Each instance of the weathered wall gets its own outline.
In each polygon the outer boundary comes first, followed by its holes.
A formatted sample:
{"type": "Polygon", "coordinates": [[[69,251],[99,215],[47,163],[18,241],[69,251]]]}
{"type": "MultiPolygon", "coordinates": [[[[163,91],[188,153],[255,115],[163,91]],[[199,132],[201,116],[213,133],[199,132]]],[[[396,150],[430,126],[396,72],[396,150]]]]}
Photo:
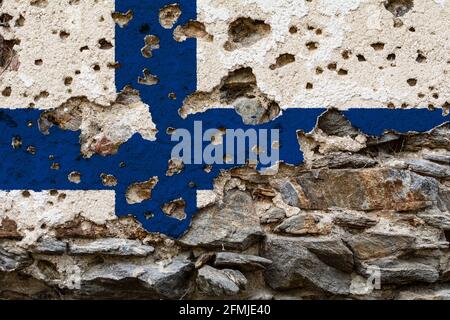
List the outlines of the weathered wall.
{"type": "MultiPolygon", "coordinates": [[[[240,1],[199,0],[197,22],[182,27],[175,23],[180,13],[175,6],[163,10],[161,22],[180,42],[186,37],[198,38],[198,91],[185,101],[180,116],[214,107],[236,107],[238,113],[243,100],[221,99],[219,92],[229,81],[249,86],[260,107],[271,109],[267,121],[288,107],[334,107],[320,117],[313,132],[298,132],[298,140],[306,161],[300,166],[282,165],[275,175],[262,175],[251,168],[237,168],[223,173],[216,179],[214,190],[200,192],[199,210],[186,234],[178,240],[147,232],[133,217],[116,218],[113,191],[1,191],[0,196],[0,298],[250,298],[254,299],[319,298],[450,299],[450,126],[446,123],[426,133],[390,133],[374,138],[358,130],[338,111],[354,107],[412,108],[416,107],[441,108],[448,113],[450,8],[447,0],[341,1],[245,1],[244,13],[240,1]],[[381,289],[374,289],[366,284],[374,270],[380,275],[381,289]]],[[[115,90],[114,20],[123,26],[132,15],[115,13],[113,0],[93,1],[0,0],[0,107],[52,109],[43,115],[42,129],[56,122],[64,129],[81,130],[80,151],[86,157],[111,154],[137,132],[146,140],[155,140],[158,123],[154,124],[148,107],[132,89],[119,94],[115,90]]],[[[159,45],[154,38],[147,38],[146,56],[159,45]]],[[[104,176],[104,185],[117,183],[114,177],[104,176]]],[[[140,202],[148,195],[138,190],[135,194],[140,202]]],[[[76,184],[79,177],[75,171],[69,178],[76,184]]]]}

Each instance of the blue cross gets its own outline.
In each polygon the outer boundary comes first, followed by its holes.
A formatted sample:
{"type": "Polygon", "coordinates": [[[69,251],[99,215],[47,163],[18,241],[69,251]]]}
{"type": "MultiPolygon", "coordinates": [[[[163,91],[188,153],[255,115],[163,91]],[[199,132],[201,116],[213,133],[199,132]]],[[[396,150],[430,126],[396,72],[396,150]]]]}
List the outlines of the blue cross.
{"type": "MultiPolygon", "coordinates": [[[[183,128],[192,130],[195,121],[202,121],[204,129],[211,128],[247,129],[256,127],[243,124],[240,116],[232,109],[212,110],[183,119],[177,114],[184,98],[196,91],[196,39],[190,39],[181,43],[175,41],[171,31],[160,27],[158,13],[160,8],[174,1],[165,0],[129,0],[116,2],[116,10],[120,12],[133,11],[134,17],[126,28],[116,27],[116,60],[122,65],[116,72],[116,84],[118,91],[128,84],[140,91],[142,100],[150,106],[150,111],[159,131],[156,142],[145,141],[137,134],[121,146],[117,154],[106,157],[96,155],[88,160],[80,155],[79,132],[64,131],[54,127],[50,129],[50,135],[40,134],[37,124],[41,111],[26,109],[16,110],[0,109],[0,190],[32,190],[37,191],[53,189],[74,190],[116,190],[116,211],[118,216],[133,215],[148,231],[161,233],[177,238],[187,231],[196,210],[196,190],[213,189],[213,181],[223,169],[230,169],[233,165],[214,165],[211,173],[204,172],[204,165],[187,165],[181,174],[166,178],[167,164],[175,144],[165,128],[183,128]],[[138,204],[130,205],[126,202],[125,191],[130,184],[147,180],[154,176],[159,176],[159,182],[153,191],[152,199],[138,204]],[[161,205],[182,197],[186,202],[186,219],[181,221],[163,214],[161,205]],[[160,37],[160,49],[153,52],[151,60],[142,56],[143,37],[149,33],[160,37]],[[152,86],[138,85],[137,80],[145,67],[159,77],[159,84],[152,86]],[[116,187],[104,187],[100,178],[101,173],[113,174],[119,181],[116,187]],[[75,170],[82,174],[82,182],[76,185],[68,181],[67,175],[75,170]],[[12,149],[11,140],[16,136],[21,138],[23,145],[18,149],[12,149]],[[52,170],[50,165],[55,162],[60,164],[60,170],[52,170]],[[172,91],[177,95],[176,101],[167,97],[172,91]],[[26,150],[29,145],[35,147],[35,155],[26,150]],[[149,212],[154,216],[150,219],[146,219],[149,212]],[[127,166],[121,167],[123,161],[127,166]]],[[[440,110],[432,112],[425,109],[397,110],[380,109],[352,109],[343,113],[355,127],[370,135],[381,135],[386,128],[402,132],[412,131],[426,131],[446,121],[440,110]]],[[[308,132],[314,128],[318,117],[325,109],[298,108],[285,110],[282,116],[267,124],[255,126],[260,129],[280,129],[280,160],[295,165],[302,163],[303,157],[297,141],[296,130],[308,132]]],[[[196,18],[196,4],[194,0],[179,0],[183,14],[178,23],[183,24],[196,18]]]]}

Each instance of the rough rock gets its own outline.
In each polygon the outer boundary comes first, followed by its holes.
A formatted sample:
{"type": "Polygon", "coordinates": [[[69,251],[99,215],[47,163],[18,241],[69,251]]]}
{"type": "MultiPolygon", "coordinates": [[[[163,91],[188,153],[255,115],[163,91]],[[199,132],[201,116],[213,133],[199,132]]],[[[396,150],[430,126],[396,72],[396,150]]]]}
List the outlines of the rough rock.
{"type": "Polygon", "coordinates": [[[0,242],[0,271],[5,272],[10,272],[22,269],[31,264],[32,260],[28,253],[25,249],[17,248],[19,247],[3,246],[0,242]]]}
{"type": "Polygon", "coordinates": [[[337,152],[333,152],[312,160],[311,168],[315,169],[322,168],[326,167],[331,169],[348,168],[370,168],[376,166],[379,162],[367,156],[358,154],[351,153],[337,152]]]}
{"type": "Polygon", "coordinates": [[[0,222],[0,239],[21,239],[22,237],[20,233],[18,231],[16,222],[6,217],[2,220],[0,222]]]}
{"type": "Polygon", "coordinates": [[[236,277],[236,273],[226,273],[225,271],[219,270],[207,265],[205,265],[198,271],[198,275],[196,280],[198,289],[200,293],[210,296],[230,296],[238,294],[240,290],[240,284],[242,287],[241,277],[236,277]]]}
{"type": "Polygon", "coordinates": [[[91,241],[86,243],[74,242],[69,244],[69,254],[76,255],[95,254],[99,254],[121,256],[135,256],[144,257],[149,255],[154,252],[154,247],[147,245],[143,245],[140,241],[134,240],[119,239],[115,238],[108,239],[103,239],[91,241]]]}
{"type": "Polygon", "coordinates": [[[304,246],[300,239],[283,237],[269,236],[264,245],[264,256],[273,260],[273,263],[265,270],[265,280],[270,287],[276,290],[282,290],[298,288],[309,286],[336,295],[343,295],[348,294],[351,282],[350,275],[334,268],[326,264],[304,246]]]}
{"type": "Polygon", "coordinates": [[[353,229],[366,229],[376,225],[378,223],[378,219],[371,218],[365,215],[347,212],[343,212],[343,213],[339,215],[334,218],[334,223],[342,227],[353,229]]]}
{"type": "Polygon", "coordinates": [[[331,225],[320,225],[320,219],[311,214],[299,214],[288,218],[285,220],[274,229],[274,232],[281,233],[296,235],[325,235],[331,233],[331,225]]]}
{"type": "Polygon", "coordinates": [[[330,170],[326,169],[315,172],[309,172],[299,175],[296,180],[300,187],[298,201],[298,207],[305,209],[325,210],[332,207],[364,211],[379,210],[412,211],[427,208],[437,201],[438,183],[435,179],[418,175],[409,171],[390,169],[377,169],[353,170],[348,169],[340,170],[330,170]]]}
{"type": "Polygon", "coordinates": [[[260,222],[263,224],[267,224],[280,222],[282,220],[286,217],[286,213],[283,209],[274,207],[266,211],[262,217],[260,218],[260,222]]]}
{"type": "Polygon", "coordinates": [[[67,243],[50,237],[43,237],[45,238],[41,238],[38,242],[34,243],[31,250],[33,253],[42,254],[51,254],[58,255],[63,254],[66,252],[67,248],[67,243]]]}
{"type": "Polygon", "coordinates": [[[424,159],[434,162],[447,165],[450,165],[450,155],[432,154],[426,154],[425,156],[424,154],[424,159]]]}
{"type": "Polygon", "coordinates": [[[355,256],[360,260],[382,257],[400,253],[410,250],[415,242],[415,237],[406,233],[402,234],[387,231],[385,232],[368,232],[351,236],[345,241],[351,248],[355,256]]]}
{"type": "Polygon", "coordinates": [[[140,263],[113,261],[93,266],[82,275],[82,287],[86,287],[86,292],[98,293],[100,297],[103,290],[108,290],[108,285],[123,283],[124,290],[136,290],[139,294],[140,290],[147,297],[167,299],[179,299],[186,293],[189,287],[190,283],[189,279],[193,269],[193,264],[184,257],[180,256],[167,265],[158,264],[154,262],[150,263],[140,263]]]}
{"type": "Polygon", "coordinates": [[[450,176],[450,170],[448,167],[437,164],[430,161],[418,159],[410,159],[406,161],[406,162],[411,170],[420,174],[421,174],[438,178],[445,178],[450,176]]]}
{"type": "Polygon", "coordinates": [[[231,252],[218,252],[214,262],[214,266],[219,268],[228,267],[241,269],[247,271],[261,270],[265,268],[273,262],[268,259],[261,257],[253,255],[233,253],[231,252]]]}
{"type": "Polygon", "coordinates": [[[197,213],[188,232],[180,239],[180,244],[191,246],[227,248],[237,248],[244,249],[263,238],[263,233],[257,217],[252,199],[247,193],[240,191],[230,191],[226,196],[224,200],[224,204],[217,207],[207,208],[197,213]]]}
{"type": "Polygon", "coordinates": [[[431,265],[417,262],[397,260],[387,259],[367,262],[362,263],[363,274],[369,278],[371,272],[367,272],[375,267],[379,270],[381,277],[381,284],[405,284],[418,282],[433,283],[439,279],[439,271],[431,265]]]}

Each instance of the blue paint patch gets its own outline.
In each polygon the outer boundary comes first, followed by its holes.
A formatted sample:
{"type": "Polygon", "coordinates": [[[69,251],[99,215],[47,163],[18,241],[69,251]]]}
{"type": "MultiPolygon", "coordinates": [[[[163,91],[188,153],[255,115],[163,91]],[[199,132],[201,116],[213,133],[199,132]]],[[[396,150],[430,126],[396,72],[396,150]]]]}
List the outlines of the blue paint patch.
{"type": "MultiPolygon", "coordinates": [[[[80,155],[79,132],[63,131],[57,128],[50,128],[50,135],[42,135],[36,126],[41,111],[27,109],[19,110],[0,110],[0,152],[2,159],[0,170],[0,190],[18,190],[25,189],[37,191],[52,189],[73,190],[116,190],[116,211],[118,216],[134,215],[148,231],[162,233],[175,238],[180,237],[187,230],[196,211],[196,190],[212,189],[214,180],[222,169],[231,169],[233,165],[214,165],[211,173],[205,173],[203,165],[187,165],[181,174],[170,177],[165,176],[172,149],[176,144],[165,131],[168,127],[189,129],[192,133],[195,121],[202,121],[204,131],[210,128],[245,129],[280,129],[280,157],[282,161],[296,165],[304,162],[297,140],[296,130],[308,132],[314,128],[318,117],[325,109],[289,109],[281,116],[270,123],[258,126],[245,126],[240,116],[233,110],[212,110],[183,119],[177,114],[184,98],[196,91],[196,41],[192,39],[179,43],[173,39],[172,31],[164,29],[159,25],[158,13],[160,8],[174,2],[165,0],[130,0],[118,2],[116,10],[122,12],[132,9],[134,17],[126,28],[116,27],[116,58],[122,66],[116,72],[116,83],[118,91],[129,84],[140,91],[142,100],[150,106],[150,111],[159,131],[156,142],[147,141],[137,134],[121,146],[118,154],[106,157],[96,155],[86,160],[80,155]],[[127,187],[132,183],[145,181],[154,176],[159,176],[159,182],[153,191],[152,200],[133,205],[127,204],[125,194],[127,187]],[[186,202],[186,219],[182,221],[163,215],[161,205],[182,197],[186,202]],[[153,57],[149,59],[143,57],[140,50],[144,45],[144,38],[148,33],[160,37],[160,49],[153,51],[153,57]],[[145,67],[160,80],[159,85],[149,86],[138,84],[137,80],[145,67]],[[118,180],[118,186],[111,188],[103,187],[100,176],[103,173],[114,175],[118,180]],[[69,182],[67,177],[73,170],[82,174],[81,183],[77,185],[69,182]],[[21,137],[23,144],[20,149],[12,149],[11,139],[16,136],[21,137]],[[178,100],[170,100],[167,95],[172,92],[176,93],[178,100]],[[59,163],[61,170],[51,170],[52,163],[59,163]],[[27,146],[34,146],[36,151],[34,155],[27,151],[27,146]],[[146,213],[152,212],[154,218],[146,219],[146,213]],[[125,168],[120,166],[121,161],[125,163],[125,168]]],[[[365,109],[353,109],[343,113],[353,124],[367,134],[380,136],[386,128],[402,132],[412,131],[426,131],[448,120],[438,111],[431,112],[425,109],[407,110],[365,109]]],[[[196,7],[194,0],[180,0],[180,5],[183,13],[179,25],[196,18],[196,7]]]]}

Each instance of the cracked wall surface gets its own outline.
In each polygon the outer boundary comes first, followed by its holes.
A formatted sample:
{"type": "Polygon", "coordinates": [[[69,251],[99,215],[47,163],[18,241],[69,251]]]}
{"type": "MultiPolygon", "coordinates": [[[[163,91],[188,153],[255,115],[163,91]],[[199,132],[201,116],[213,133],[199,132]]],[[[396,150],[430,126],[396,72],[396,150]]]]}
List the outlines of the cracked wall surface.
{"type": "MultiPolygon", "coordinates": [[[[198,0],[194,11],[191,1],[152,1],[147,8],[145,1],[34,1],[2,0],[0,6],[0,125],[3,132],[0,147],[3,157],[0,198],[0,299],[146,299],[450,299],[450,131],[447,114],[449,109],[449,3],[445,0],[347,0],[338,2],[325,0],[241,1],[198,0]],[[282,158],[275,171],[266,174],[251,165],[222,167],[215,165],[195,167],[168,156],[172,132],[194,118],[211,124],[276,126],[293,135],[289,143],[281,139],[282,158]],[[359,115],[352,108],[381,108],[359,115]],[[214,113],[216,108],[235,108],[230,112],[214,113]],[[368,284],[378,274],[379,288],[368,284]],[[416,109],[422,113],[400,113],[404,109],[416,109]],[[22,116],[8,109],[24,109],[22,116]],[[307,125],[297,118],[309,117],[307,125]],[[310,108],[310,114],[296,111],[310,108]],[[124,58],[131,51],[134,58],[124,58]]],[[[214,143],[223,144],[220,131],[214,143]]]]}

